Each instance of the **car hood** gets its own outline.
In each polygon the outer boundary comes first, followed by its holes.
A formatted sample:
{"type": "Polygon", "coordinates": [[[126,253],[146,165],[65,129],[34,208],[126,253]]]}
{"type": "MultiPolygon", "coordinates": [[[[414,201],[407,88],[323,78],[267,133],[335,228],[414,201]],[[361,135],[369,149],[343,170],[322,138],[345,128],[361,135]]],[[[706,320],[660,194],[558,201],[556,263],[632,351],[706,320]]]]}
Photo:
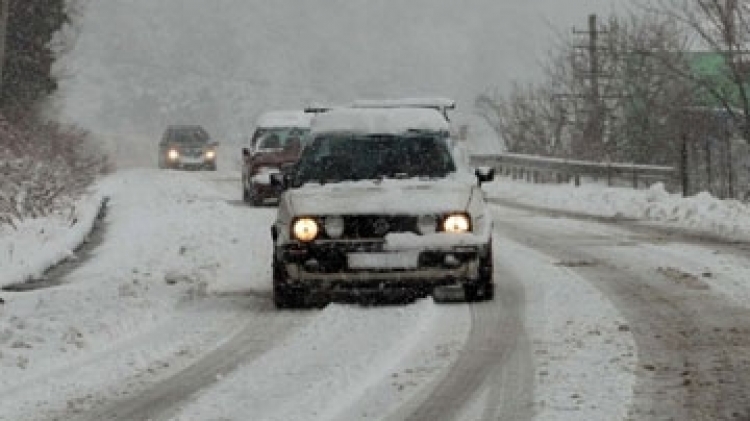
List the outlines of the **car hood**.
{"type": "Polygon", "coordinates": [[[293,213],[297,215],[315,215],[400,214],[423,215],[465,210],[472,194],[472,186],[464,182],[449,179],[433,180],[420,180],[416,179],[400,180],[386,180],[378,181],[365,181],[334,183],[325,185],[307,184],[300,188],[288,190],[286,196],[293,213]]]}

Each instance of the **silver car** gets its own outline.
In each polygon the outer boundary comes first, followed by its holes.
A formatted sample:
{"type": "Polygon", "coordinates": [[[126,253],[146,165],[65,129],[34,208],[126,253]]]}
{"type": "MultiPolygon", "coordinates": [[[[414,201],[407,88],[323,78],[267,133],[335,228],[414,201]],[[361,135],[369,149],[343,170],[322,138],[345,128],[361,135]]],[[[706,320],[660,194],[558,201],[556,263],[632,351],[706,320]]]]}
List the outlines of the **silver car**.
{"type": "Polygon", "coordinates": [[[284,189],[272,230],[273,244],[273,292],[276,306],[281,308],[324,305],[339,296],[388,293],[396,290],[415,297],[432,294],[437,301],[457,291],[467,301],[492,299],[494,288],[492,273],[492,220],[479,184],[494,178],[493,170],[478,170],[473,174],[454,158],[451,147],[449,124],[439,111],[426,108],[339,108],[317,115],[311,126],[312,143],[303,150],[299,162],[285,173],[272,178],[284,189]]]}

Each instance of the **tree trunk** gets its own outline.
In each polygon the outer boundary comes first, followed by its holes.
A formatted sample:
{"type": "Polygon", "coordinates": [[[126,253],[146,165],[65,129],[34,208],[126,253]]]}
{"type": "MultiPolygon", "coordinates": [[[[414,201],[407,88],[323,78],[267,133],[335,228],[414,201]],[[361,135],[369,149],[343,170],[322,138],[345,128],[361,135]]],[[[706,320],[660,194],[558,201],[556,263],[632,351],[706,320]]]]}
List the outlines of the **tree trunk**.
{"type": "Polygon", "coordinates": [[[2,81],[3,72],[5,61],[5,55],[6,37],[8,21],[8,16],[9,4],[10,0],[0,0],[0,96],[3,90],[2,81]]]}

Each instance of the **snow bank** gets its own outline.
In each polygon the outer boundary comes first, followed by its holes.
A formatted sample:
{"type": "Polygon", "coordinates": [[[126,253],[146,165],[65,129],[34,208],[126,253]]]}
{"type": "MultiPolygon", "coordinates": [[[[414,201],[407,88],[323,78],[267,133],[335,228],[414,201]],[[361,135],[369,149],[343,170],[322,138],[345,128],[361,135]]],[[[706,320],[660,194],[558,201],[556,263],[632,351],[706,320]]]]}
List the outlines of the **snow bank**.
{"type": "Polygon", "coordinates": [[[515,201],[522,204],[582,213],[587,215],[634,219],[668,224],[699,232],[720,236],[735,240],[750,240],[750,208],[747,204],[734,200],[720,200],[706,193],[684,198],[680,195],[667,192],[662,184],[655,184],[651,188],[644,190],[596,185],[584,185],[577,187],[570,185],[531,184],[502,178],[482,186],[489,197],[515,201]]]}
{"type": "Polygon", "coordinates": [[[46,270],[63,260],[75,257],[75,250],[83,243],[93,227],[103,203],[104,197],[96,186],[89,193],[79,200],[71,214],[55,214],[45,218],[31,219],[20,222],[15,230],[7,225],[0,228],[0,287],[22,282],[31,279],[41,277],[46,270]]]}

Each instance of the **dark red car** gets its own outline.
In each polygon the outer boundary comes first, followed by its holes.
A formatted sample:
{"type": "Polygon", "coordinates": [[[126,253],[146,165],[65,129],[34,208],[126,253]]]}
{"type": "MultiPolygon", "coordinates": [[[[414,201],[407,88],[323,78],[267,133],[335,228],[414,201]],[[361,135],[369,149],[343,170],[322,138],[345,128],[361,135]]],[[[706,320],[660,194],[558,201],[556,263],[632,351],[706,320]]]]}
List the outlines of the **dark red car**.
{"type": "Polygon", "coordinates": [[[256,206],[262,205],[271,200],[277,201],[281,192],[280,188],[271,184],[271,174],[280,172],[283,166],[296,163],[302,149],[308,141],[310,123],[312,115],[301,111],[273,111],[262,114],[258,121],[251,142],[251,148],[243,148],[243,161],[242,178],[243,200],[256,206]]]}

